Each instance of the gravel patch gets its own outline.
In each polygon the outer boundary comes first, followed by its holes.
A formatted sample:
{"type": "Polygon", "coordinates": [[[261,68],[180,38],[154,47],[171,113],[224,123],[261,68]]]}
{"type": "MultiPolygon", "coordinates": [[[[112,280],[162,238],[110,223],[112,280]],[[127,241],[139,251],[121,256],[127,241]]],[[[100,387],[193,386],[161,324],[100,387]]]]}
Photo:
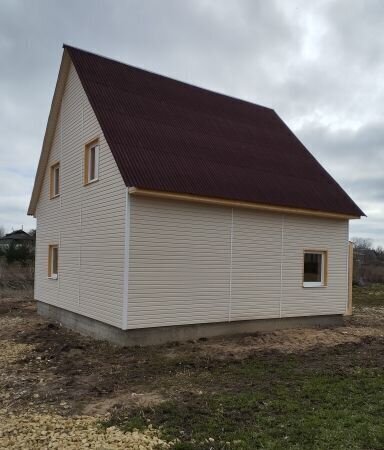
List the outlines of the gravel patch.
{"type": "Polygon", "coordinates": [[[16,450],[27,449],[57,449],[76,450],[83,449],[114,450],[125,449],[140,450],[169,449],[171,445],[160,438],[158,432],[150,427],[143,432],[136,431],[124,433],[115,427],[104,429],[99,425],[97,418],[88,416],[77,416],[65,418],[57,415],[26,414],[22,415],[5,414],[1,419],[2,423],[0,431],[0,448],[16,450]]]}
{"type": "Polygon", "coordinates": [[[0,343],[0,366],[4,367],[13,363],[23,358],[29,352],[34,349],[34,346],[30,344],[17,343],[12,341],[2,340],[0,343]]]}

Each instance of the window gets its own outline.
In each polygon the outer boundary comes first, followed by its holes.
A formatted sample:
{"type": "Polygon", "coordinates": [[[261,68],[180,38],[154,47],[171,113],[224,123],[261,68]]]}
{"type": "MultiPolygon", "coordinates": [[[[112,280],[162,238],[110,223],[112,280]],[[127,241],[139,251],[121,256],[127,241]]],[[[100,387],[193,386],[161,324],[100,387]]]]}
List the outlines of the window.
{"type": "Polygon", "coordinates": [[[326,285],[326,274],[327,262],[327,251],[304,251],[304,262],[303,285],[305,287],[320,287],[326,285]]]}
{"type": "Polygon", "coordinates": [[[52,279],[57,279],[58,277],[58,246],[56,245],[50,245],[49,247],[48,262],[48,277],[52,279]]]}
{"type": "Polygon", "coordinates": [[[50,181],[50,197],[51,199],[56,197],[60,195],[60,163],[56,163],[51,166],[50,181]]]}
{"type": "Polygon", "coordinates": [[[98,141],[94,141],[86,146],[85,149],[84,173],[84,184],[88,184],[98,180],[99,153],[99,146],[98,141]]]}

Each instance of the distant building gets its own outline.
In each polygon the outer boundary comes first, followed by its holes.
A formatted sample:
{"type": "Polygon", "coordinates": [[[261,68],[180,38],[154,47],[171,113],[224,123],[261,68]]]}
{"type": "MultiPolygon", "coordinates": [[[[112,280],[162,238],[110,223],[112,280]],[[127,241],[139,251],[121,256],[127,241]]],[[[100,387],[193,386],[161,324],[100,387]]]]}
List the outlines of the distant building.
{"type": "Polygon", "coordinates": [[[33,246],[34,242],[34,237],[24,231],[20,229],[21,230],[16,230],[0,238],[0,249],[4,249],[8,247],[13,243],[17,246],[21,245],[25,245],[25,244],[33,246]]]}

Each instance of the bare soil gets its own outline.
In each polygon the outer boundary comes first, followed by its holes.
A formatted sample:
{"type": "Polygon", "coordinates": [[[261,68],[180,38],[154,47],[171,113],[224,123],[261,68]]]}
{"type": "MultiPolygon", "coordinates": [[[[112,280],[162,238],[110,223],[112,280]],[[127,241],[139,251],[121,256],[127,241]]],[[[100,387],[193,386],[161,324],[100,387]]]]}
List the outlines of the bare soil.
{"type": "Polygon", "coordinates": [[[270,354],[306,352],[314,349],[334,347],[343,344],[361,344],[371,337],[384,338],[384,307],[359,308],[351,318],[345,318],[346,325],[341,327],[323,328],[293,329],[258,333],[252,335],[209,339],[183,343],[173,343],[157,347],[122,348],[88,338],[63,328],[60,324],[48,321],[37,315],[34,301],[10,298],[0,299],[0,407],[15,412],[31,407],[36,411],[52,411],[65,415],[81,414],[104,415],[116,405],[123,405],[127,407],[148,406],[157,404],[188,387],[188,370],[209,365],[217,366],[228,360],[243,359],[253,354],[266,352],[270,354]],[[173,374],[178,379],[177,383],[170,383],[173,374]]]}
{"type": "MultiPolygon", "coordinates": [[[[122,348],[81,336],[37,315],[34,301],[23,298],[0,298],[0,414],[5,418],[0,428],[0,445],[1,449],[2,426],[7,429],[6,435],[9,440],[11,426],[7,421],[11,415],[22,423],[27,413],[32,418],[38,416],[38,420],[31,419],[32,424],[49,416],[59,422],[80,417],[91,427],[95,427],[93,420],[104,418],[118,409],[131,410],[154,408],[163,402],[197,396],[216,389],[215,384],[202,381],[198,387],[194,381],[195,374],[220,369],[228,364],[258,355],[267,356],[271,363],[283,354],[310,355],[309,363],[313,365],[324,365],[324,355],[332,348],[343,347],[336,363],[345,371],[348,366],[348,347],[358,346],[362,354],[367,351],[375,361],[375,367],[382,367],[384,363],[381,358],[384,334],[384,308],[380,306],[361,307],[355,310],[354,316],[345,319],[345,326],[330,328],[295,329],[258,333],[252,335],[211,339],[170,344],[156,347],[122,348]]],[[[29,447],[13,441],[7,448],[52,448],[36,444],[29,447]]],[[[89,446],[89,448],[137,448],[133,446],[121,447],[116,443],[108,447],[89,446]]],[[[230,390],[236,390],[236,379],[232,378],[230,390]]],[[[158,445],[163,444],[167,448],[167,443],[159,440],[158,445]]],[[[152,448],[148,442],[143,448],[152,448]]]]}
{"type": "Polygon", "coordinates": [[[161,402],[162,398],[156,393],[136,393],[135,383],[130,383],[127,391],[127,383],[119,377],[124,368],[129,368],[130,356],[124,355],[122,350],[110,346],[106,343],[94,341],[63,329],[59,324],[46,321],[37,315],[35,302],[13,296],[0,299],[0,449],[45,449],[51,448],[80,449],[84,448],[101,449],[168,449],[170,444],[160,438],[159,432],[150,425],[144,430],[125,433],[113,426],[105,428],[100,427],[100,417],[108,417],[108,412],[114,405],[129,404],[133,407],[144,407],[161,402]]]}

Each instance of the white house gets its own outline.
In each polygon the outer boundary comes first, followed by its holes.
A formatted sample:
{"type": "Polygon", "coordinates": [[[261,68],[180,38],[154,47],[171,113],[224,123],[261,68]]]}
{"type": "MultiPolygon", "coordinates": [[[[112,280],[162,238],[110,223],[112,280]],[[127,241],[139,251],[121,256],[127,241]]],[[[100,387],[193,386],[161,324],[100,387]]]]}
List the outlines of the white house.
{"type": "Polygon", "coordinates": [[[170,340],[252,331],[274,327],[336,323],[347,311],[349,294],[348,273],[348,222],[364,214],[293,134],[273,110],[183,83],[65,45],[28,213],[37,217],[35,298],[40,312],[80,331],[121,343],[145,344],[170,340]]]}

